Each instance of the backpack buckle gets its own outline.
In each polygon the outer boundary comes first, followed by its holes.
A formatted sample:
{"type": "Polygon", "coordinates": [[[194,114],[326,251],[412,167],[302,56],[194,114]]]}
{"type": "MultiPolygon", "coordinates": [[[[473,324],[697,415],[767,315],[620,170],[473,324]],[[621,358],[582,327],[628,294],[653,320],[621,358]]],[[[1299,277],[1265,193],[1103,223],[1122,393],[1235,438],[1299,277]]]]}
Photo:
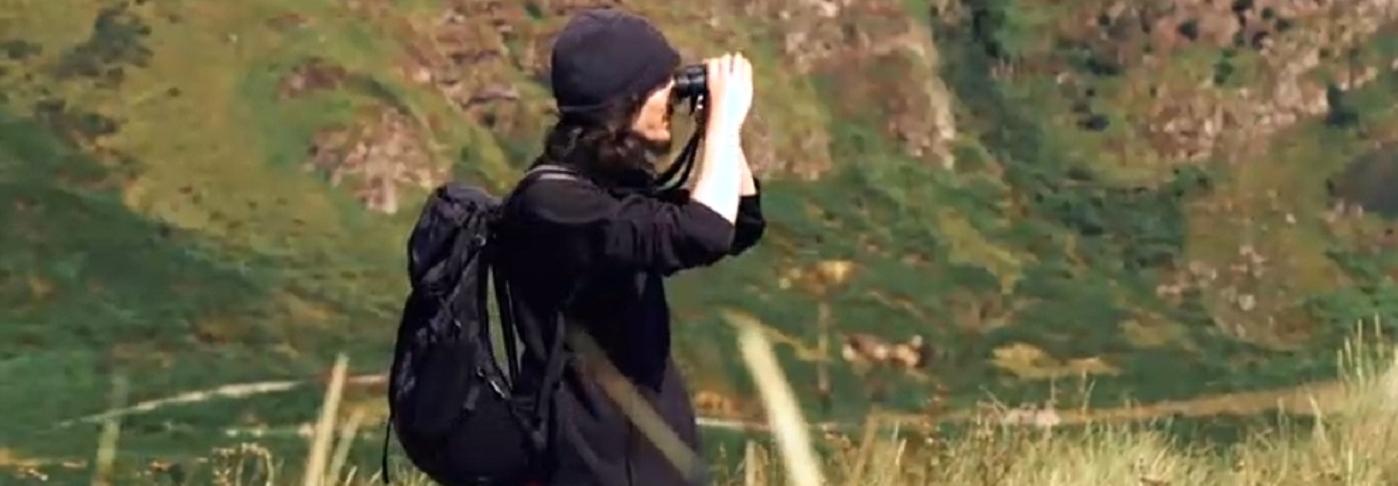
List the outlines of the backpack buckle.
{"type": "Polygon", "coordinates": [[[483,367],[476,367],[476,376],[486,382],[494,392],[498,396],[502,399],[507,399],[509,398],[507,393],[494,377],[487,375],[483,367]]]}
{"type": "Polygon", "coordinates": [[[487,381],[490,385],[493,391],[502,399],[508,399],[508,395],[503,389],[501,385],[493,378],[488,378],[487,381]]]}

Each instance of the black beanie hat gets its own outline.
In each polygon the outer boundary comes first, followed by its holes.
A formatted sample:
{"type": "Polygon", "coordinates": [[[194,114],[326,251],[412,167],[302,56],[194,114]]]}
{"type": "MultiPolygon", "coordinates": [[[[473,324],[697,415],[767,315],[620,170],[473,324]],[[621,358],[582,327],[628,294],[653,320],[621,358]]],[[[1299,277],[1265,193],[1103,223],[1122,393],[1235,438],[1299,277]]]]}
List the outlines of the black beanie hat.
{"type": "Polygon", "coordinates": [[[627,96],[645,93],[664,84],[679,65],[680,56],[660,31],[644,18],[612,8],[589,9],[573,17],[555,40],[551,61],[551,81],[554,98],[561,113],[570,114],[594,111],[627,96]]]}

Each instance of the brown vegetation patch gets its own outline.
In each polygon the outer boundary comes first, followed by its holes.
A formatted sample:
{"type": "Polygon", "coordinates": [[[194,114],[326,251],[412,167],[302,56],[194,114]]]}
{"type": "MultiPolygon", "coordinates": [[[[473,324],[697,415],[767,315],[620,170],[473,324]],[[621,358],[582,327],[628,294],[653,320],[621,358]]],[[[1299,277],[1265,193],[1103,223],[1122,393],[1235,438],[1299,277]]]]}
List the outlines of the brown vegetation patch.
{"type": "Polygon", "coordinates": [[[427,190],[444,182],[449,175],[447,167],[436,163],[429,154],[426,140],[416,122],[404,114],[386,107],[374,107],[364,113],[348,127],[334,127],[317,134],[311,148],[306,168],[327,173],[333,186],[347,185],[354,197],[372,211],[390,214],[396,213],[399,208],[400,191],[408,187],[427,190]]]}

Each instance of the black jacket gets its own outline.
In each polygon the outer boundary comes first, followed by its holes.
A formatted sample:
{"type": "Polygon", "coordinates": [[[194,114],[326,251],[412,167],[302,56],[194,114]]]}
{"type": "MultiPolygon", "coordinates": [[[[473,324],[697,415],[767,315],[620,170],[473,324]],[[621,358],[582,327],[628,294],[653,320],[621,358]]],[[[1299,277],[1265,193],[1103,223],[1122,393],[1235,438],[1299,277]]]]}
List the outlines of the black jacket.
{"type": "MultiPolygon", "coordinates": [[[[517,306],[516,325],[527,329],[521,336],[540,336],[544,342],[524,342],[523,377],[540,376],[546,353],[556,336],[553,320],[572,291],[576,293],[566,311],[569,325],[583,327],[682,440],[698,453],[700,445],[689,394],[670,357],[670,315],[662,279],[683,270],[710,265],[727,256],[738,255],[758,241],[766,228],[758,195],[743,197],[735,225],[705,206],[689,199],[687,193],[677,192],[658,197],[645,195],[604,178],[586,176],[581,180],[540,180],[526,187],[506,207],[502,265],[517,306]]],[[[555,397],[554,450],[546,467],[551,485],[681,485],[679,473],[634,427],[596,382],[571,365],[564,374],[560,391],[555,397]]]]}

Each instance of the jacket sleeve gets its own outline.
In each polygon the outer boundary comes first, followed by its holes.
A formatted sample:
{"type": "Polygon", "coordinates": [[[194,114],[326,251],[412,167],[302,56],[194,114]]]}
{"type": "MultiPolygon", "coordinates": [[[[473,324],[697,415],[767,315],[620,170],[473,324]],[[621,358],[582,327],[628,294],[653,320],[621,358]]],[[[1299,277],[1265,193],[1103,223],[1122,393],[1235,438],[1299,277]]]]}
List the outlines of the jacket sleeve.
{"type": "Polygon", "coordinates": [[[745,196],[740,199],[735,225],[733,242],[728,253],[733,256],[740,255],[753,246],[759,241],[765,232],[766,223],[761,206],[761,189],[759,183],[757,193],[749,196],[745,196]]]}
{"type": "Polygon", "coordinates": [[[572,181],[540,181],[521,195],[525,217],[534,224],[542,226],[545,231],[536,234],[559,238],[564,248],[570,248],[585,265],[651,271],[667,275],[686,269],[710,265],[729,253],[734,241],[735,227],[710,208],[689,199],[670,201],[639,195],[616,198],[589,184],[572,181]]]}

